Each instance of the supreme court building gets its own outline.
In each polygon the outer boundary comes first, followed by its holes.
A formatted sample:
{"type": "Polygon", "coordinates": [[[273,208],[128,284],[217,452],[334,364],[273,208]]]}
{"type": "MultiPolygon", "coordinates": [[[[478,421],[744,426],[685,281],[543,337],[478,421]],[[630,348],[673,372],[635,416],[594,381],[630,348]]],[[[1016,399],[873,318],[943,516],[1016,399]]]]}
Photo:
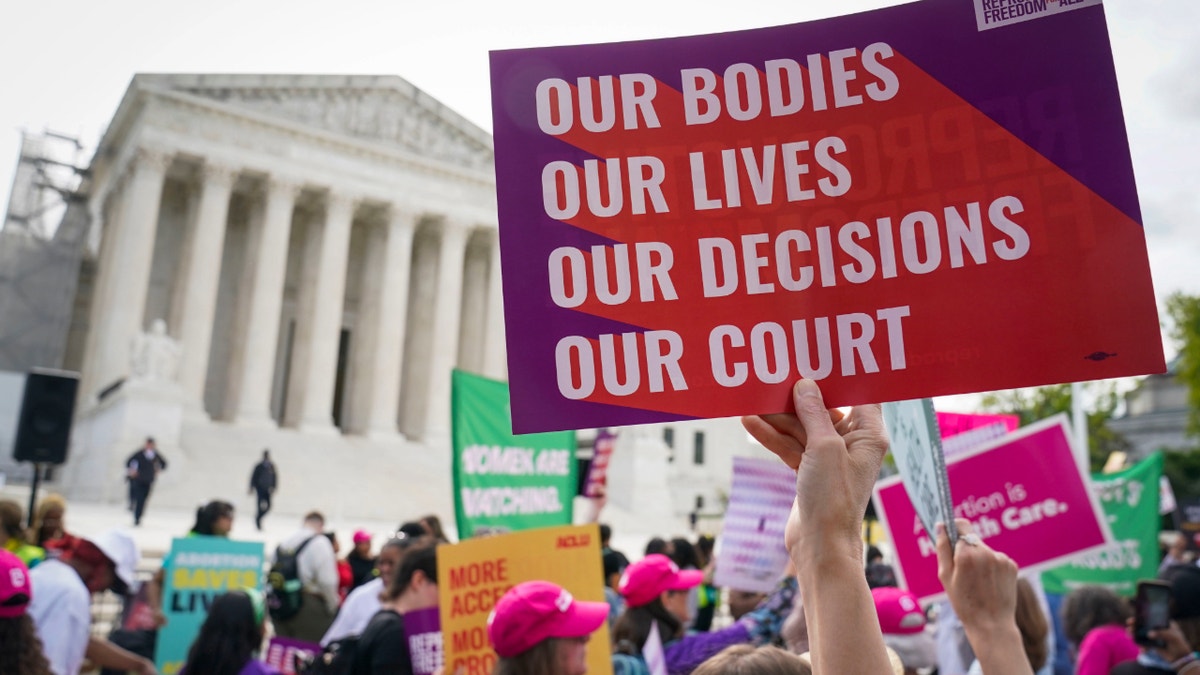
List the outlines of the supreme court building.
{"type": "MultiPolygon", "coordinates": [[[[452,367],[506,380],[506,362],[491,138],[488,134],[397,76],[136,75],[99,144],[80,188],[86,235],[60,364],[81,374],[71,455],[57,480],[68,498],[117,502],[124,498],[123,461],[150,434],[171,464],[156,486],[152,503],[189,508],[213,498],[244,499],[250,469],[268,447],[281,473],[279,508],[296,514],[318,507],[336,516],[408,517],[436,511],[453,522],[449,459],[450,375],[452,367]]],[[[615,499],[643,517],[654,502],[641,502],[632,492],[642,491],[661,501],[664,516],[714,508],[718,491],[728,488],[729,456],[747,451],[741,426],[716,421],[622,431],[628,451],[614,455],[615,499]],[[665,484],[673,477],[690,488],[669,499],[665,484]]]]}

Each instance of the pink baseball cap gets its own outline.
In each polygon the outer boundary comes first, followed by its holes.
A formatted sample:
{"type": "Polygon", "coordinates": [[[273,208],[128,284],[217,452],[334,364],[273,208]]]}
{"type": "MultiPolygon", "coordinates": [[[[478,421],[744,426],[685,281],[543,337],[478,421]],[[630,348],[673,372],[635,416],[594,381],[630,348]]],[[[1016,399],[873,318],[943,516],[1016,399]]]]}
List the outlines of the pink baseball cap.
{"type": "Polygon", "coordinates": [[[6,550],[0,549],[0,618],[15,618],[24,614],[32,598],[32,591],[28,568],[17,556],[6,550]]]}
{"type": "Polygon", "coordinates": [[[698,570],[680,570],[677,565],[666,556],[661,554],[650,554],[639,561],[628,566],[620,578],[618,589],[626,601],[626,605],[631,608],[648,604],[664,592],[688,590],[701,584],[705,574],[698,570]]]}
{"type": "Polygon", "coordinates": [[[877,587],[871,591],[879,619],[881,629],[883,634],[909,634],[920,633],[926,626],[926,617],[917,597],[909,591],[895,587],[877,587]]]}
{"type": "Polygon", "coordinates": [[[353,543],[357,544],[363,542],[369,542],[372,538],[370,533],[365,530],[360,529],[354,532],[353,537],[353,543]]]}
{"type": "Polygon", "coordinates": [[[609,607],[605,602],[577,601],[568,591],[557,585],[546,581],[530,581],[519,584],[508,590],[496,604],[488,619],[487,630],[489,640],[498,655],[503,658],[511,658],[520,655],[548,638],[576,638],[589,635],[601,627],[608,617],[609,607]]]}

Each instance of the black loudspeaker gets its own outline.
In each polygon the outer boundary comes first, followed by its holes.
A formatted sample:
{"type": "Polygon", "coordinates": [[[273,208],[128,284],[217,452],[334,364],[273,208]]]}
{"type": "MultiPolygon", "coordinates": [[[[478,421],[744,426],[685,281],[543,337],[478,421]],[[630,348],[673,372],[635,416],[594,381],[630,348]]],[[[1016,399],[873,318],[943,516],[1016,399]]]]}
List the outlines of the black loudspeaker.
{"type": "Polygon", "coordinates": [[[62,464],[66,460],[78,383],[78,376],[70,373],[54,372],[31,372],[26,380],[13,451],[14,459],[19,462],[30,462],[42,464],[62,464]]]}

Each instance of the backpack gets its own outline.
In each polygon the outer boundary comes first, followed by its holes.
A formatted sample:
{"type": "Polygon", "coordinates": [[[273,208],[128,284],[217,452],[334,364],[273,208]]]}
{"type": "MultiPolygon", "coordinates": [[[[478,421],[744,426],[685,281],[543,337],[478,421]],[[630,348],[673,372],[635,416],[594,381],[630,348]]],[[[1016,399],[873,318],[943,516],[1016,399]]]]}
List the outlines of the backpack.
{"type": "Polygon", "coordinates": [[[299,675],[350,675],[353,671],[353,666],[360,640],[360,635],[353,635],[330,642],[320,653],[316,654],[304,663],[298,663],[295,672],[299,675]]]}
{"type": "Polygon", "coordinates": [[[305,547],[318,535],[314,535],[301,543],[296,549],[289,551],[280,546],[276,551],[275,560],[268,573],[266,589],[266,603],[270,616],[277,621],[287,620],[297,615],[304,603],[302,582],[299,578],[298,557],[305,547]]]}

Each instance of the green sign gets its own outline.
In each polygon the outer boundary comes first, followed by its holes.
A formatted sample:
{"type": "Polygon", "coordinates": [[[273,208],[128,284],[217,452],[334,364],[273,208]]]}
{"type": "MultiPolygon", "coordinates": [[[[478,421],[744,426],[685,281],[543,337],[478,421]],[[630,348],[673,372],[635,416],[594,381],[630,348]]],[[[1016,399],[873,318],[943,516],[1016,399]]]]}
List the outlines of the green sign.
{"type": "Polygon", "coordinates": [[[263,571],[263,543],[232,541],[223,537],[191,536],[174,539],[164,565],[163,611],[168,622],[158,633],[155,655],[156,668],[164,675],[176,675],[184,665],[190,646],[197,636],[213,600],[228,591],[260,589],[263,571]]]}
{"type": "Polygon", "coordinates": [[[455,370],[452,375],[453,475],[458,533],[463,539],[484,531],[516,531],[540,527],[571,524],[573,500],[577,487],[574,431],[512,435],[508,387],[506,383],[455,370]]]}
{"type": "Polygon", "coordinates": [[[1159,561],[1158,535],[1159,527],[1159,483],[1163,468],[1163,455],[1155,453],[1133,467],[1122,472],[1092,475],[1093,488],[1110,525],[1114,542],[1107,547],[1080,557],[1069,563],[1043,573],[1043,583],[1047,593],[1064,594],[1079,586],[1095,584],[1107,586],[1122,596],[1133,596],[1137,581],[1156,577],[1159,561]]]}

